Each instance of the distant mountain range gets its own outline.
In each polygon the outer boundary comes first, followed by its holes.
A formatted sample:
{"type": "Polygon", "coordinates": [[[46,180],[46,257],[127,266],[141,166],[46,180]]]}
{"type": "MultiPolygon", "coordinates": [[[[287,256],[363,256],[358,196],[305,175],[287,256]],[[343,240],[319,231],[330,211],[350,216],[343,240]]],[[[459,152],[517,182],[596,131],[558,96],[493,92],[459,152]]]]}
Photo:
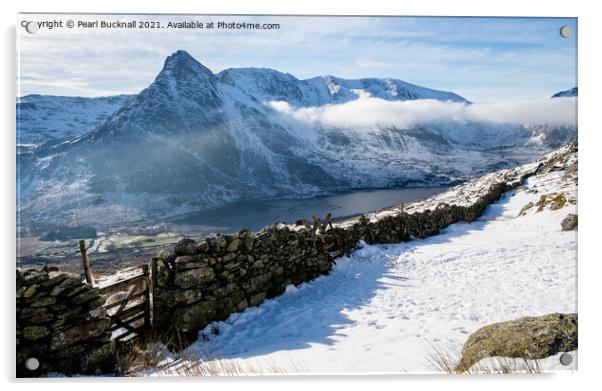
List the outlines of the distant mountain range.
{"type": "Polygon", "coordinates": [[[177,51],[166,59],[163,68],[151,85],[138,94],[101,98],[73,98],[30,95],[17,100],[18,152],[18,207],[22,224],[111,225],[139,219],[156,218],[208,208],[239,200],[274,197],[303,197],[361,188],[440,185],[460,181],[481,173],[522,163],[571,140],[576,134],[576,128],[537,124],[431,123],[406,127],[373,127],[367,131],[315,125],[300,126],[291,122],[268,103],[274,101],[285,102],[294,109],[319,107],[354,101],[365,95],[391,101],[431,99],[469,104],[466,99],[456,94],[413,85],[400,80],[371,78],[350,80],[329,76],[300,80],[289,74],[262,68],[227,69],[216,75],[184,51],[177,51]]]}
{"type": "Polygon", "coordinates": [[[578,87],[574,87],[574,88],[567,90],[561,91],[551,96],[551,98],[570,97],[577,97],[578,95],[578,87]]]}

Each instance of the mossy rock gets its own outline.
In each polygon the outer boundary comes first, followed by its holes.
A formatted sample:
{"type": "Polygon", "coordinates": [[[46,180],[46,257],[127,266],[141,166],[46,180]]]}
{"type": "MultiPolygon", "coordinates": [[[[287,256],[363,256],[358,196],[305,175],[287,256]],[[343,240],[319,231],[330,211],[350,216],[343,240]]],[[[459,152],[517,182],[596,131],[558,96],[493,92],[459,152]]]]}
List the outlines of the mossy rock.
{"type": "Polygon", "coordinates": [[[226,251],[230,253],[232,253],[238,251],[240,244],[240,239],[236,238],[234,238],[227,246],[226,251]]]}
{"type": "Polygon", "coordinates": [[[50,335],[50,331],[47,327],[43,326],[31,326],[23,328],[22,333],[24,338],[31,341],[36,341],[40,339],[44,338],[50,335]]]}
{"type": "Polygon", "coordinates": [[[182,239],[175,245],[174,252],[176,256],[194,255],[195,254],[197,250],[196,249],[197,244],[193,239],[187,238],[183,238],[185,239],[182,239]]]}
{"type": "Polygon", "coordinates": [[[558,210],[562,208],[566,205],[567,201],[566,197],[562,194],[548,194],[546,195],[542,195],[539,200],[535,205],[538,206],[537,212],[542,212],[547,206],[551,210],[558,210]]]}
{"type": "Polygon", "coordinates": [[[70,292],[74,289],[83,285],[84,284],[81,277],[76,275],[71,274],[66,277],[60,284],[54,287],[50,293],[51,296],[57,296],[62,294],[65,292],[70,292]]]}
{"type": "Polygon", "coordinates": [[[27,298],[29,298],[36,294],[37,290],[38,290],[39,286],[38,284],[34,284],[30,286],[22,293],[22,297],[27,298]]]}
{"type": "Polygon", "coordinates": [[[556,196],[552,199],[550,206],[551,211],[552,210],[556,210],[560,209],[564,207],[567,201],[564,195],[561,194],[556,196]]]}
{"type": "Polygon", "coordinates": [[[526,317],[504,322],[491,324],[481,328],[470,335],[462,350],[462,359],[456,368],[457,372],[463,372],[485,357],[502,357],[532,359],[541,359],[563,352],[577,350],[578,326],[577,314],[569,314],[553,313],[537,317],[526,317]]]}
{"type": "Polygon", "coordinates": [[[201,329],[214,320],[216,312],[216,301],[202,301],[186,307],[177,308],[174,312],[172,320],[173,324],[180,330],[184,332],[192,332],[201,329]]]}
{"type": "Polygon", "coordinates": [[[181,288],[186,289],[206,284],[214,280],[216,276],[212,268],[208,267],[201,267],[199,268],[193,269],[183,272],[178,273],[175,277],[175,285],[181,288]]]}

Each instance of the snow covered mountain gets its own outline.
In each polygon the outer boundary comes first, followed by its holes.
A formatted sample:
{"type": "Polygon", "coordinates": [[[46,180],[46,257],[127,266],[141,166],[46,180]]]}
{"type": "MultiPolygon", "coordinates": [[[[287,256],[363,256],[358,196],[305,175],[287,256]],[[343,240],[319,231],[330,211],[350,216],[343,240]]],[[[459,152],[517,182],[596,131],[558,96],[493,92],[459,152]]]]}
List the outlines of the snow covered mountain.
{"type": "Polygon", "coordinates": [[[94,98],[36,95],[28,95],[18,99],[16,104],[17,124],[17,144],[39,144],[48,141],[78,136],[92,129],[101,123],[134,96],[132,95],[122,95],[94,98]]]}
{"type": "Polygon", "coordinates": [[[570,97],[577,97],[578,95],[578,87],[574,87],[574,88],[567,90],[561,91],[551,96],[551,98],[570,97]]]}
{"type": "Polygon", "coordinates": [[[387,79],[367,78],[355,80],[343,79],[332,76],[317,77],[304,80],[300,80],[289,74],[282,73],[271,69],[259,68],[235,68],[222,71],[217,75],[220,81],[228,85],[232,86],[261,101],[285,101],[294,107],[302,107],[321,106],[327,104],[348,102],[359,98],[361,93],[368,93],[372,96],[389,101],[398,101],[424,99],[446,100],[460,102],[469,102],[464,98],[451,92],[434,90],[393,79],[387,79]]]}
{"type": "Polygon", "coordinates": [[[444,184],[466,179],[481,173],[518,164],[532,159],[550,148],[570,141],[576,135],[576,128],[533,124],[491,124],[474,121],[446,122],[434,121],[409,125],[380,126],[376,117],[374,125],[357,127],[299,120],[299,112],[310,119],[322,108],[338,108],[370,97],[377,102],[451,102],[462,106],[470,103],[455,93],[433,90],[392,79],[370,79],[348,80],[330,76],[303,80],[274,70],[249,68],[231,69],[215,74],[184,51],[177,51],[166,59],[164,67],[150,86],[134,97],[123,97],[123,105],[92,129],[75,137],[22,149],[18,155],[18,197],[20,217],[24,224],[46,222],[58,224],[112,224],[178,214],[220,205],[231,201],[271,197],[301,197],[360,188],[444,184]]]}

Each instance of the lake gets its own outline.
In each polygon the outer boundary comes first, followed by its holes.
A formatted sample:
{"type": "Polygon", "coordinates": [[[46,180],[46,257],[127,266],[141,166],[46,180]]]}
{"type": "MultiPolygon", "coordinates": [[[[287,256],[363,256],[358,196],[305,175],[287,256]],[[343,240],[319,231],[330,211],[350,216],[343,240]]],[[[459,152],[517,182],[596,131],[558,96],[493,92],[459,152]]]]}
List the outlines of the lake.
{"type": "Polygon", "coordinates": [[[275,222],[293,223],[298,220],[303,219],[311,220],[311,216],[315,215],[322,220],[330,212],[334,218],[349,217],[379,210],[385,208],[422,199],[447,190],[447,187],[421,187],[419,188],[406,188],[358,191],[342,194],[301,199],[283,199],[234,202],[217,208],[193,213],[181,216],[171,221],[176,227],[177,231],[192,234],[231,233],[247,228],[256,231],[275,222]]]}

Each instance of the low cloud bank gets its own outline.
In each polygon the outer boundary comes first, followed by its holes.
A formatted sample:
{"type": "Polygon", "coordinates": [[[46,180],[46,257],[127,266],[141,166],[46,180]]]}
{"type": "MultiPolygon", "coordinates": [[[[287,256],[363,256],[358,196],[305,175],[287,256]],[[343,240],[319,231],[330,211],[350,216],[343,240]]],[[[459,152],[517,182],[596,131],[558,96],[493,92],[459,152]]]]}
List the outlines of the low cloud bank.
{"type": "Polygon", "coordinates": [[[541,125],[545,124],[571,126],[576,126],[577,103],[576,98],[562,98],[507,102],[466,104],[457,102],[432,100],[390,101],[372,97],[361,97],[356,100],[339,104],[331,104],[318,107],[294,108],[284,101],[275,101],[267,103],[270,107],[286,116],[308,124],[319,124],[327,127],[346,128],[356,128],[391,127],[405,128],[420,124],[454,122],[460,123],[475,122],[482,122],[498,124],[518,124],[541,125]]]}

